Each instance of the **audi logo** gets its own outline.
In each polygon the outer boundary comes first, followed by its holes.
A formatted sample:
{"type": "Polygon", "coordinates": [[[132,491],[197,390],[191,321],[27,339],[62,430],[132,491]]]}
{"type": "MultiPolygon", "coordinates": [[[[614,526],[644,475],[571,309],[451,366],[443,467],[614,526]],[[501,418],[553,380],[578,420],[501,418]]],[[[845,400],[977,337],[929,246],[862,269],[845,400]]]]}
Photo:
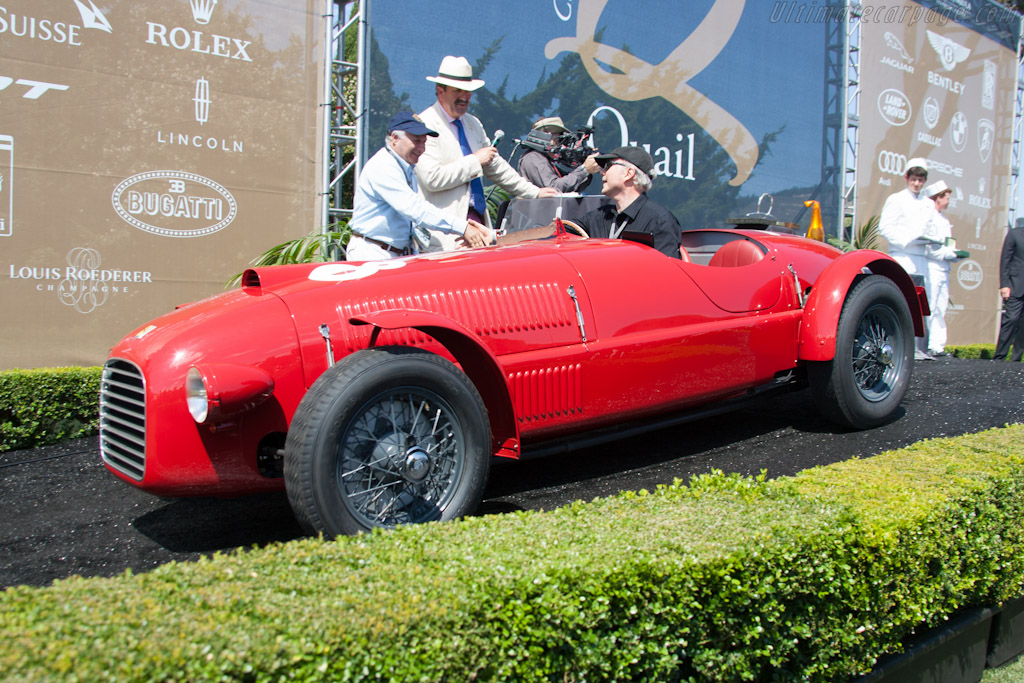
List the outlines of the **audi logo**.
{"type": "Polygon", "coordinates": [[[907,159],[904,155],[885,150],[881,150],[879,154],[877,163],[879,172],[900,176],[904,176],[907,159]]]}

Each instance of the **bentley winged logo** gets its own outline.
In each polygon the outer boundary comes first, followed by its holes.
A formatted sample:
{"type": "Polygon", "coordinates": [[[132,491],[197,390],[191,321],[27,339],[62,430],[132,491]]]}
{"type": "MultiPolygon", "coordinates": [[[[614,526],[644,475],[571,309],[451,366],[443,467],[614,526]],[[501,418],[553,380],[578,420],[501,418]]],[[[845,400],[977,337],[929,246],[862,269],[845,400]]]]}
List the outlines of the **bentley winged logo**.
{"type": "Polygon", "coordinates": [[[971,49],[964,46],[948,38],[930,30],[927,30],[928,40],[932,47],[938,55],[945,70],[950,71],[958,64],[966,60],[971,53],[971,49]]]}
{"type": "Polygon", "coordinates": [[[599,19],[608,0],[580,0],[577,13],[576,36],[552,39],[545,47],[545,56],[550,60],[562,52],[574,52],[579,54],[588,73],[595,83],[609,95],[625,101],[639,101],[657,97],[663,97],[694,120],[725,149],[737,167],[736,176],[728,182],[738,187],[750,176],[759,156],[758,146],[750,132],[730,113],[688,84],[689,80],[705,69],[719,54],[733,34],[744,8],[745,0],[717,0],[699,26],[659,64],[650,64],[624,51],[596,42],[594,38],[599,19]],[[614,73],[603,70],[602,64],[612,67],[614,73]]]}

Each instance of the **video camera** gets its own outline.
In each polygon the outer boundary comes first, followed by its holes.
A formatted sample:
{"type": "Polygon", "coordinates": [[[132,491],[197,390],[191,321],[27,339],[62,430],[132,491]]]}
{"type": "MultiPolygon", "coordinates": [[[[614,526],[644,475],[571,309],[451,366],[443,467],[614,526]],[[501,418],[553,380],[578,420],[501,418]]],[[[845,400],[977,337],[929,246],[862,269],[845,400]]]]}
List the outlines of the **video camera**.
{"type": "Polygon", "coordinates": [[[582,164],[587,157],[597,152],[585,144],[591,138],[595,129],[591,126],[581,126],[575,132],[557,133],[550,133],[532,129],[522,142],[523,147],[543,153],[552,161],[561,172],[566,173],[570,172],[582,164]]]}

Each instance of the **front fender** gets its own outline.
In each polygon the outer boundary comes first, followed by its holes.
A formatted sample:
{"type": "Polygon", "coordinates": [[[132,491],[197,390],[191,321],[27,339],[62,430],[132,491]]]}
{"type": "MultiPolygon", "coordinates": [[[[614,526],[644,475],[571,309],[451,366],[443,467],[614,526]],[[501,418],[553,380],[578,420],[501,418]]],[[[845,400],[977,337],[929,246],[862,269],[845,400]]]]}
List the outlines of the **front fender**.
{"type": "Polygon", "coordinates": [[[494,354],[488,349],[466,328],[446,317],[433,312],[418,310],[384,310],[352,316],[348,322],[353,325],[371,325],[375,328],[369,347],[375,345],[377,330],[388,329],[413,328],[431,336],[443,345],[456,359],[479,391],[487,409],[491,424],[494,454],[504,457],[518,458],[521,452],[518,428],[509,388],[500,364],[494,354]]]}
{"type": "Polygon", "coordinates": [[[886,276],[898,286],[907,302],[913,322],[915,336],[924,336],[924,330],[922,305],[916,288],[907,272],[888,255],[872,250],[857,250],[836,258],[819,276],[805,304],[798,349],[798,359],[809,361],[826,361],[834,359],[839,318],[848,292],[860,274],[871,273],[886,276]]]}

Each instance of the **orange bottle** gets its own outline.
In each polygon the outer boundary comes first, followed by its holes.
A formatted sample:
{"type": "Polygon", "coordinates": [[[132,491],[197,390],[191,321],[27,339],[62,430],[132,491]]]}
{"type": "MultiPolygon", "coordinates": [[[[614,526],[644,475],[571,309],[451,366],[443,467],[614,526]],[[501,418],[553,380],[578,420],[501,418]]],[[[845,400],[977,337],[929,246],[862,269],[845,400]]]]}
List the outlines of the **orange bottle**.
{"type": "Polygon", "coordinates": [[[806,234],[806,238],[824,242],[825,238],[821,216],[820,205],[817,200],[808,200],[804,202],[805,206],[812,208],[812,214],[810,224],[806,234]]]}

